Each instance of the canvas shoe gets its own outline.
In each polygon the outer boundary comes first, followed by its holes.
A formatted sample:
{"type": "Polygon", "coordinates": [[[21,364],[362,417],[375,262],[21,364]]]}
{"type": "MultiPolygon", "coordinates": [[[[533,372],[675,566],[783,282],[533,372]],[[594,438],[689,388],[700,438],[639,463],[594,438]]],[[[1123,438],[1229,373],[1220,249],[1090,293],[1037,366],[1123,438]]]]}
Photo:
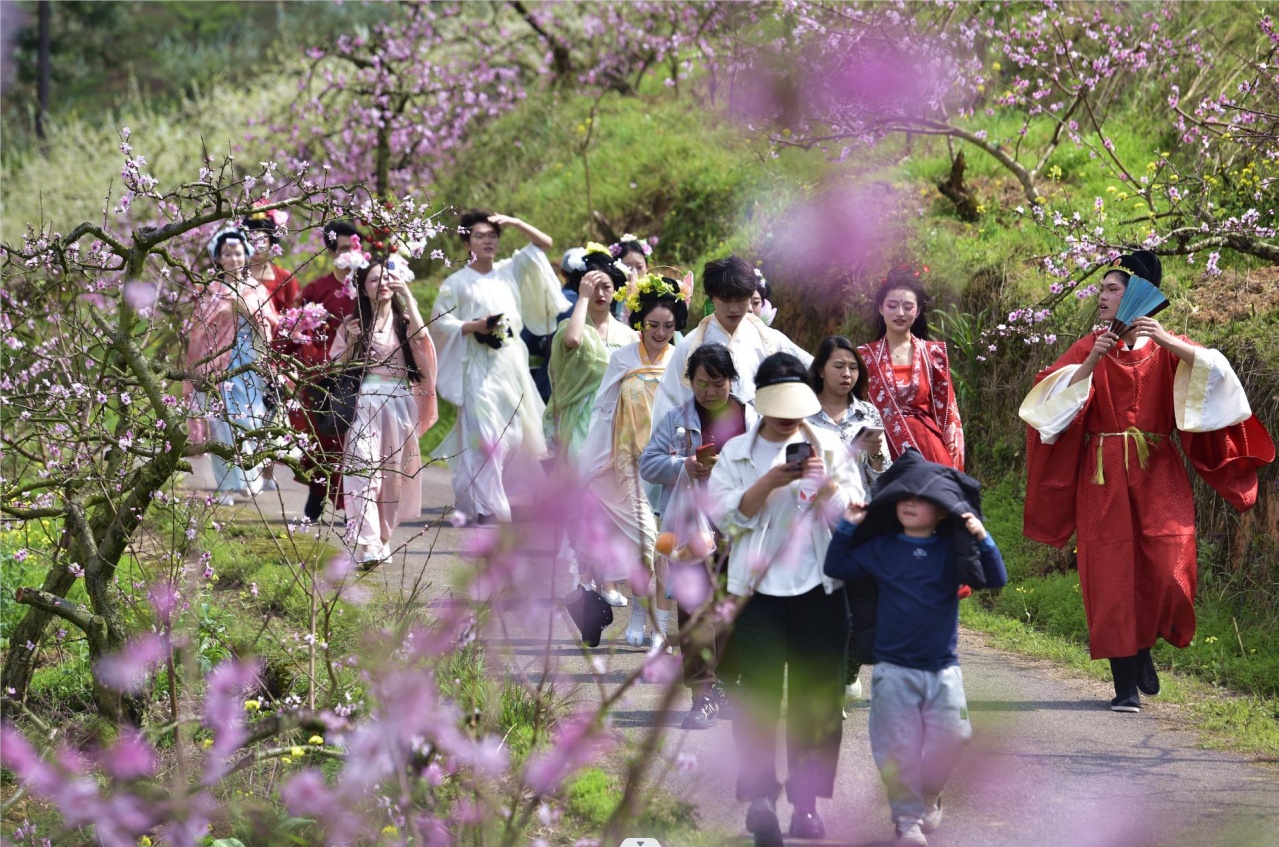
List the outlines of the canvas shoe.
{"type": "Polygon", "coordinates": [[[861,680],[857,679],[847,685],[845,691],[845,700],[846,704],[851,704],[864,700],[863,687],[861,680]]]}
{"type": "Polygon", "coordinates": [[[926,834],[931,833],[938,829],[943,819],[943,813],[941,795],[939,794],[934,797],[927,798],[927,802],[929,809],[926,813],[920,825],[922,832],[926,834]]]}
{"type": "Polygon", "coordinates": [[[1132,694],[1132,695],[1123,697],[1117,696],[1110,701],[1110,707],[1112,711],[1123,713],[1136,713],[1140,712],[1140,701],[1138,695],[1132,694]]]}
{"type": "Polygon", "coordinates": [[[788,834],[794,838],[800,839],[823,840],[826,836],[826,830],[823,821],[816,811],[810,812],[802,812],[796,809],[792,817],[788,834]]]}
{"type": "Polygon", "coordinates": [[[691,708],[681,724],[681,728],[687,730],[701,730],[711,728],[714,724],[718,709],[713,698],[710,694],[704,693],[695,697],[691,708]]]}
{"type": "Polygon", "coordinates": [[[1138,652],[1137,657],[1137,686],[1140,692],[1149,696],[1157,695],[1160,691],[1160,682],[1154,662],[1149,649],[1145,649],[1138,652]]]}
{"type": "Polygon", "coordinates": [[[896,828],[896,834],[895,846],[900,847],[928,847],[928,843],[919,823],[897,823],[896,828]]]}
{"type": "Polygon", "coordinates": [[[720,719],[731,720],[732,717],[733,707],[731,699],[727,689],[721,682],[715,682],[711,688],[711,696],[716,706],[717,711],[717,715],[720,719]]]}
{"type": "Polygon", "coordinates": [[[765,797],[753,801],[748,808],[746,819],[746,830],[754,836],[755,847],[785,847],[774,802],[771,798],[765,797]]]}

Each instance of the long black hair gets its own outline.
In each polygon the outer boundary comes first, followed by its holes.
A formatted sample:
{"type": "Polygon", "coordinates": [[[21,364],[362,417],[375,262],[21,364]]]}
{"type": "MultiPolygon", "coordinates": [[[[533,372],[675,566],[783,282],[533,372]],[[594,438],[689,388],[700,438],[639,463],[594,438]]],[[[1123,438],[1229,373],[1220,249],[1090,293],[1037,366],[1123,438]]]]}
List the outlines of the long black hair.
{"type": "MultiPolygon", "coordinates": [[[[384,278],[388,271],[383,260],[377,260],[357,270],[355,276],[356,298],[356,314],[360,331],[360,356],[367,360],[375,311],[375,306],[367,294],[365,286],[369,275],[374,267],[380,267],[384,278]]],[[[391,302],[393,324],[399,343],[399,349],[403,351],[410,382],[415,383],[421,382],[422,375],[408,342],[408,333],[409,319],[397,297],[392,297],[391,302]]]]}
{"type": "Polygon", "coordinates": [[[866,365],[862,357],[850,340],[842,336],[834,335],[826,338],[821,342],[808,372],[810,385],[815,393],[820,396],[824,387],[823,370],[836,350],[845,350],[853,354],[859,369],[858,376],[852,388],[852,396],[865,401],[868,387],[868,373],[866,365]]]}
{"type": "Polygon", "coordinates": [[[931,304],[931,300],[924,287],[918,270],[907,266],[903,266],[891,269],[875,295],[875,309],[876,339],[884,338],[888,330],[881,312],[885,299],[891,290],[907,290],[915,295],[918,310],[909,332],[917,337],[926,340],[930,339],[930,330],[927,319],[927,311],[931,304]]]}

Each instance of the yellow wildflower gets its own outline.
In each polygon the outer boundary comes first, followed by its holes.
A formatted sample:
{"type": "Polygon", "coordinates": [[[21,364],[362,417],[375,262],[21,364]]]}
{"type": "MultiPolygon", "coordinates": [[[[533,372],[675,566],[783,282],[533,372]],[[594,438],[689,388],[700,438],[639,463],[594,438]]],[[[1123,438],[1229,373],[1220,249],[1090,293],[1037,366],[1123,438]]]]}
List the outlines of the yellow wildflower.
{"type": "Polygon", "coordinates": [[[318,746],[322,746],[324,743],[324,738],[318,735],[313,735],[308,739],[308,743],[312,745],[318,746]]]}
{"type": "Polygon", "coordinates": [[[259,711],[261,707],[260,701],[255,699],[245,700],[244,707],[245,711],[259,711]]]}
{"type": "Polygon", "coordinates": [[[300,758],[304,756],[305,752],[304,748],[297,746],[295,746],[290,748],[290,755],[296,758],[300,758]]]}

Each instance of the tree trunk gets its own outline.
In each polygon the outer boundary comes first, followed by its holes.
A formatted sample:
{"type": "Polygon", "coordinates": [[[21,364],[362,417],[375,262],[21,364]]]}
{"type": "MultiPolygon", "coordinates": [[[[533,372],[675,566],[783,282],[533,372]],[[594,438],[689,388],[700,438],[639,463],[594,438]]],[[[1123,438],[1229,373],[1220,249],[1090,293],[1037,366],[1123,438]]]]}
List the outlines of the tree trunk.
{"type": "Polygon", "coordinates": [[[964,173],[966,164],[963,151],[961,150],[956,154],[948,179],[938,183],[937,187],[941,194],[951,200],[955,205],[957,213],[961,220],[968,222],[976,222],[979,218],[976,199],[970,190],[964,183],[964,173]]]}
{"type": "MultiPolygon", "coordinates": [[[[11,699],[22,700],[25,696],[35,668],[40,645],[53,613],[42,608],[31,607],[10,635],[10,648],[0,675],[0,685],[11,699]],[[34,649],[27,650],[26,644],[34,645],[34,649]]],[[[65,597],[75,582],[75,577],[63,566],[59,565],[48,572],[41,587],[41,592],[54,597],[65,597]]]]}

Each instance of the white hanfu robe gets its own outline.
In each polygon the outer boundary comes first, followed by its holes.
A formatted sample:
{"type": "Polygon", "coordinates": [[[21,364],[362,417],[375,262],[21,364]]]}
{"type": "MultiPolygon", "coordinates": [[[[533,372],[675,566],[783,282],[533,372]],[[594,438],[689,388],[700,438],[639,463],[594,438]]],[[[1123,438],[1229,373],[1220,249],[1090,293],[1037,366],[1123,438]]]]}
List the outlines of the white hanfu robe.
{"type": "Polygon", "coordinates": [[[538,460],[547,453],[542,428],[544,404],[531,377],[527,350],[519,335],[525,325],[535,335],[547,335],[555,329],[557,316],[569,307],[552,267],[540,247],[530,244],[498,263],[484,276],[469,266],[449,276],[439,290],[429,326],[438,354],[437,394],[459,408],[456,424],[432,455],[447,460],[452,473],[456,508],[473,518],[483,514],[508,522],[512,515],[502,475],[518,452],[538,460]],[[463,322],[503,314],[513,334],[496,350],[461,330],[463,322]]]}
{"type": "Polygon", "coordinates": [[[732,336],[718,321],[713,314],[704,318],[698,326],[679,343],[669,364],[658,391],[652,417],[654,424],[663,420],[670,410],[680,407],[693,397],[691,384],[686,373],[688,357],[702,344],[719,343],[728,347],[738,374],[732,389],[733,396],[746,403],[753,403],[755,391],[755,374],[761,362],[773,353],[784,352],[794,355],[807,367],[813,360],[812,355],[798,346],[780,331],[771,328],[755,315],[747,313],[732,336]]]}

